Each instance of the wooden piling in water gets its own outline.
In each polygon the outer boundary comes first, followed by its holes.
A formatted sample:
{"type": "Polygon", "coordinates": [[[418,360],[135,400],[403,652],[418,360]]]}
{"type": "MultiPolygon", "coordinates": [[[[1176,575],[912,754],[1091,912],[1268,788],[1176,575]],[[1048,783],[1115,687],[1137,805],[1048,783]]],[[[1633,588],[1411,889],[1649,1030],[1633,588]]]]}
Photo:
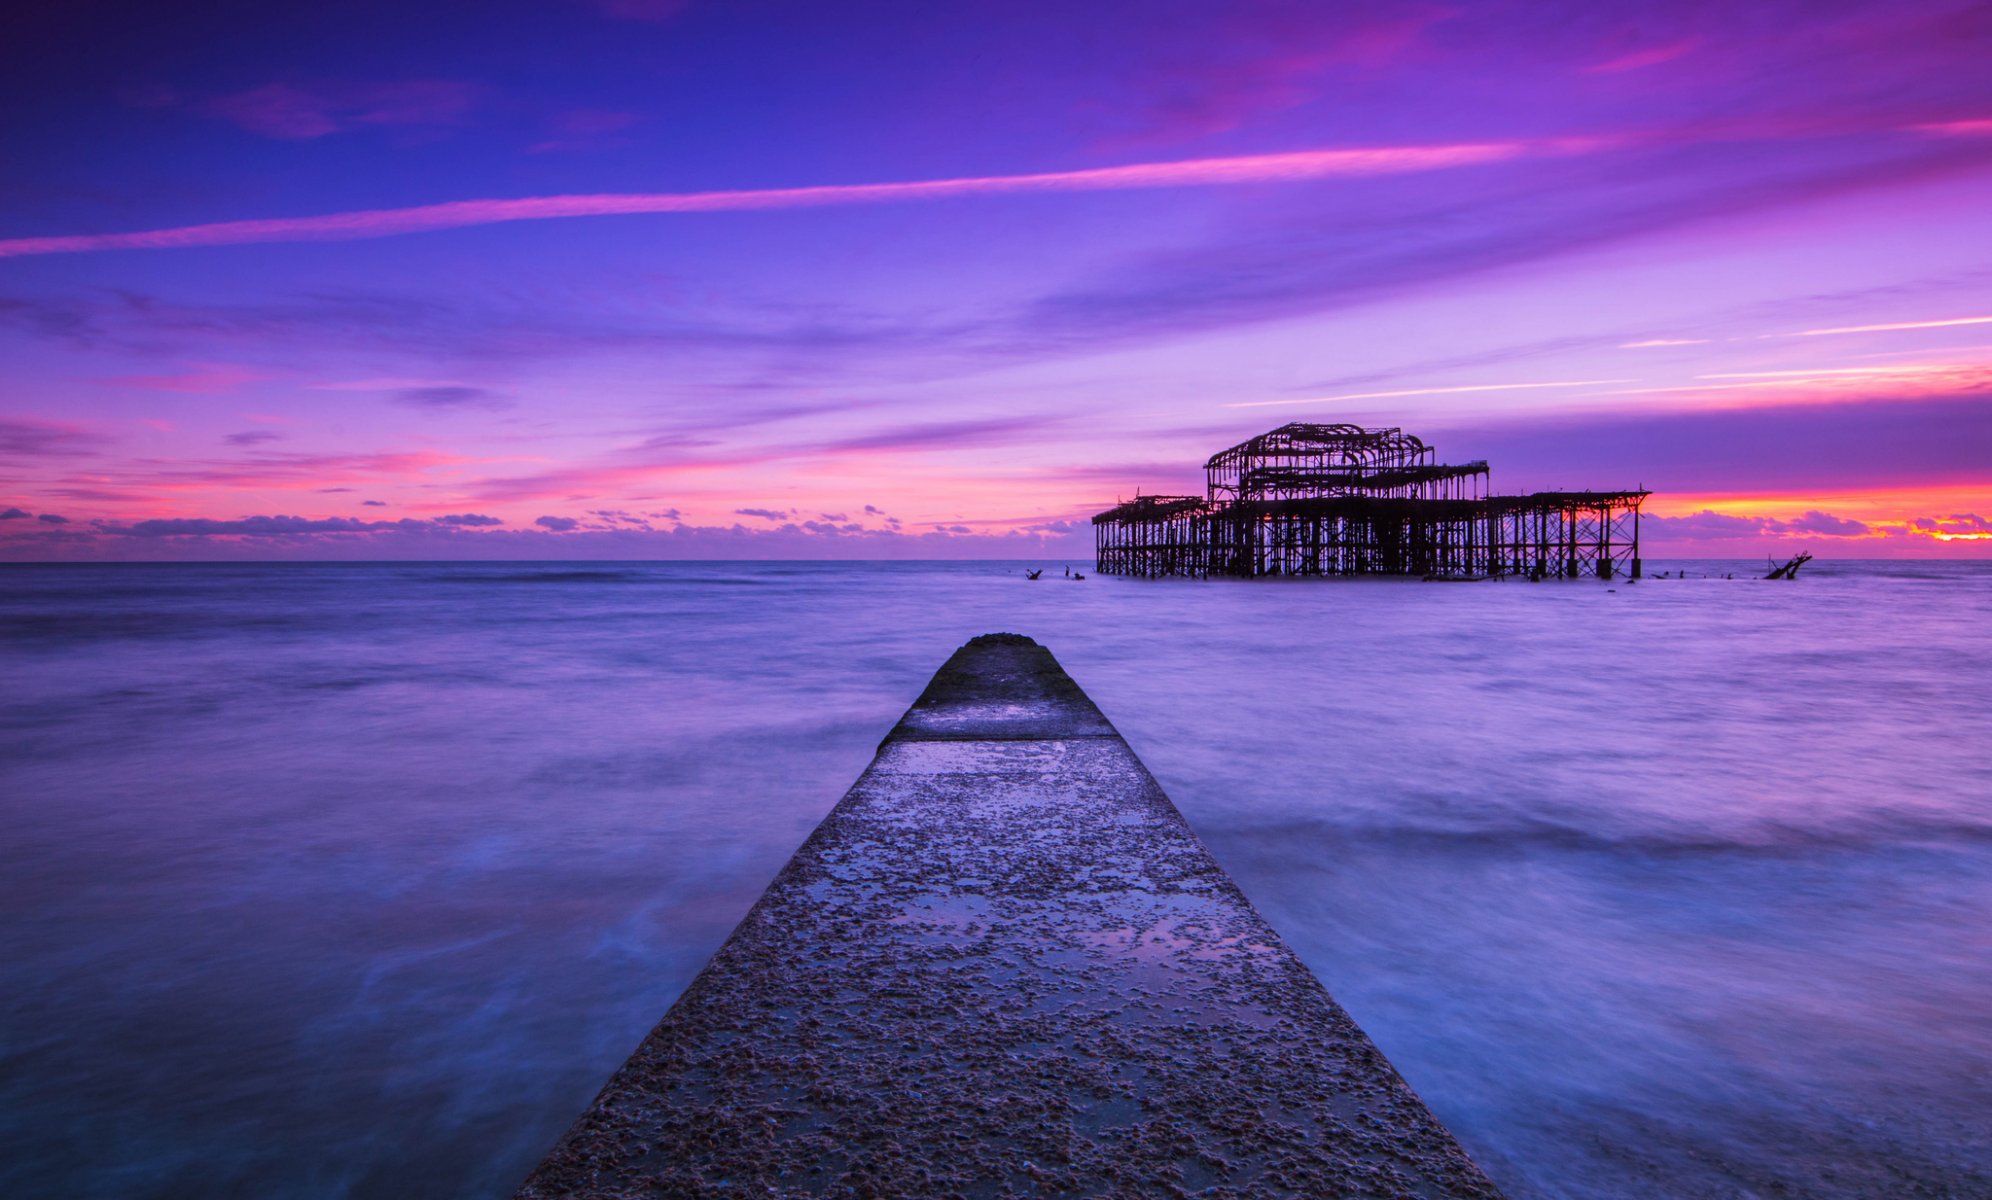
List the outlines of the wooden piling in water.
{"type": "Polygon", "coordinates": [[[519,1197],[704,1196],[948,1197],[952,1196],[1497,1197],[1495,1188],[1219,867],[1119,734],[1045,649],[1023,636],[976,637],[947,660],[843,800],[815,830],[709,964],[519,1191],[519,1197]]]}

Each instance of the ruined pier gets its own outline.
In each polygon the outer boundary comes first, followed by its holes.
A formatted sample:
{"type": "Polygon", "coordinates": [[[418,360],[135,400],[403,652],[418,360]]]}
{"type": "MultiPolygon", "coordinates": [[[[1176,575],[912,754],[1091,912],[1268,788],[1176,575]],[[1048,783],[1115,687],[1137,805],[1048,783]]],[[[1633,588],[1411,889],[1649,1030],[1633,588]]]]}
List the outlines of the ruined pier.
{"type": "Polygon", "coordinates": [[[949,659],[879,748],[872,764],[794,856],[702,973],[521,1188],[520,1197],[703,1196],[948,1197],[952,1196],[1497,1197],[1496,1189],[1221,869],[1115,729],[1043,647],[1018,635],[976,637],[949,659]]]}
{"type": "Polygon", "coordinates": [[[1488,462],[1440,463],[1433,447],[1402,429],[1291,423],[1219,452],[1207,460],[1205,496],[1140,495],[1094,516],[1097,573],[1144,577],[1411,575],[1444,578],[1640,578],[1639,515],[1647,490],[1537,492],[1525,495],[1490,495],[1488,462]]]}

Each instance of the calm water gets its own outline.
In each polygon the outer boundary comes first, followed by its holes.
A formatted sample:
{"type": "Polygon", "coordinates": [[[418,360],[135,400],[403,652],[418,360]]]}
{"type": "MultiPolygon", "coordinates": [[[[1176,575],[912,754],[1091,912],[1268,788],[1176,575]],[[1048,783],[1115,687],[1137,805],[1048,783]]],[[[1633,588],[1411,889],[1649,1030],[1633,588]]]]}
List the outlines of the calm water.
{"type": "Polygon", "coordinates": [[[1126,734],[1223,863],[1512,1197],[1992,1195],[1992,565],[1824,564],[1793,584],[1711,580],[1552,584],[1022,582],[1015,563],[0,567],[0,1195],[17,1196],[505,1196],[688,982],[953,647],[980,631],[1020,630],[1048,644],[1126,734]]]}

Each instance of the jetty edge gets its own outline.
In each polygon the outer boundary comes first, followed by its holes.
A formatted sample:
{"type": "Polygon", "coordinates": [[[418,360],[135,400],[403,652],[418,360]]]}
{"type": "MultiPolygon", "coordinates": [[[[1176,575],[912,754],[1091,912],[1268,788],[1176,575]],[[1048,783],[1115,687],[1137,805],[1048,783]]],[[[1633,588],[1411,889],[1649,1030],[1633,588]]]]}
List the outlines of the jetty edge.
{"type": "Polygon", "coordinates": [[[1042,645],[1018,634],[988,634],[957,649],[879,747],[873,762],[792,858],[710,962],[519,1190],[518,1197],[953,1197],[958,1196],[1499,1197],[1497,1189],[1228,877],[1113,726],[1042,645]]]}

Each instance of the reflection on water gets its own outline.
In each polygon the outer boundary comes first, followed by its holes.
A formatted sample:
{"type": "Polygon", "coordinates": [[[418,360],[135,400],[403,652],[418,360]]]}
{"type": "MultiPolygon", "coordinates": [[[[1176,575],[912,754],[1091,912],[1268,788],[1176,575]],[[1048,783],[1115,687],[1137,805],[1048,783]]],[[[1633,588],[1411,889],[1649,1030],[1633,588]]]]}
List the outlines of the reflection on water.
{"type": "Polygon", "coordinates": [[[1707,580],[1550,584],[1024,582],[1017,565],[666,564],[11,567],[0,569],[0,820],[0,1189],[9,1195],[503,1196],[687,983],[951,649],[972,634],[1009,628],[1049,644],[1126,735],[1239,882],[1513,1197],[1992,1194],[1992,704],[1992,570],[1964,565],[1816,563],[1794,584],[1707,580]]]}

